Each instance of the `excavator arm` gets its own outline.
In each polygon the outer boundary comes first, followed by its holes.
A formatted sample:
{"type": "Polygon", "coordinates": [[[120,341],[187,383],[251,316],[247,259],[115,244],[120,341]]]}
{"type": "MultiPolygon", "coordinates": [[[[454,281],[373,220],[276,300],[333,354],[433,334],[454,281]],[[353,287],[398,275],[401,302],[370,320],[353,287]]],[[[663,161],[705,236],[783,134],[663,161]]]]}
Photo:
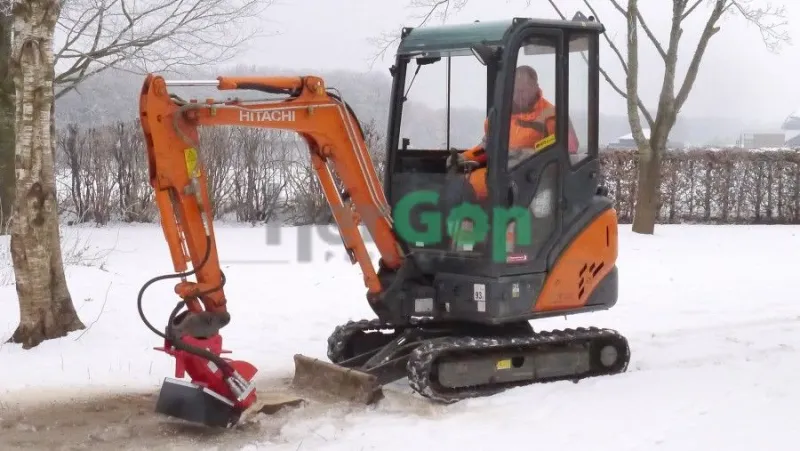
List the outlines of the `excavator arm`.
{"type": "MultiPolygon", "coordinates": [[[[203,259],[206,236],[215,246],[206,180],[197,130],[198,126],[244,126],[295,131],[307,141],[311,160],[340,229],[346,250],[361,267],[369,293],[378,294],[382,288],[358,228],[359,223],[365,223],[375,242],[384,264],[389,268],[398,268],[402,261],[402,251],[394,234],[389,207],[366,146],[361,128],[352,111],[341,99],[327,93],[323,80],[317,77],[219,77],[215,83],[219,90],[245,89],[288,95],[287,99],[260,102],[230,101],[183,102],[167,94],[168,85],[200,85],[213,83],[205,81],[185,81],[170,83],[159,76],[149,74],[142,89],[140,117],[146,138],[151,183],[156,193],[156,202],[163,217],[162,224],[176,271],[185,271],[187,259],[196,267],[203,259]],[[338,191],[331,169],[339,175],[347,193],[347,202],[338,191]]],[[[192,293],[212,289],[222,283],[216,249],[212,249],[206,265],[197,273],[197,284],[182,282],[177,289],[180,296],[192,298],[192,293]]],[[[216,289],[200,299],[207,311],[225,312],[225,299],[222,289],[216,289]]],[[[199,305],[190,302],[190,309],[198,310],[199,305]]]]}
{"type": "MultiPolygon", "coordinates": [[[[403,261],[403,251],[394,233],[390,209],[367,148],[361,127],[353,112],[341,98],[328,92],[322,79],[314,76],[298,77],[220,77],[216,80],[171,82],[151,73],[145,80],[140,96],[140,117],[147,149],[150,182],[154,190],[164,235],[168,244],[173,264],[180,280],[174,288],[188,311],[170,318],[165,336],[165,348],[157,348],[175,356],[178,361],[177,377],[188,371],[194,384],[206,387],[230,400],[234,410],[243,410],[256,400],[251,382],[256,370],[251,364],[221,359],[222,347],[218,331],[230,321],[224,289],[224,276],[219,265],[202,150],[198,135],[198,126],[243,126],[295,131],[307,142],[311,161],[340,230],[344,245],[352,261],[361,267],[370,302],[377,302],[383,289],[358,227],[362,223],[366,225],[377,246],[383,265],[389,269],[398,269],[403,261]],[[276,100],[185,101],[169,93],[168,87],[173,86],[215,86],[220,90],[250,90],[285,96],[276,100]],[[344,186],[344,195],[338,191],[334,172],[344,186]],[[188,281],[188,275],[194,275],[195,281],[188,281]],[[193,270],[187,272],[189,262],[193,270]]],[[[197,409],[185,405],[184,410],[197,409]]]]}

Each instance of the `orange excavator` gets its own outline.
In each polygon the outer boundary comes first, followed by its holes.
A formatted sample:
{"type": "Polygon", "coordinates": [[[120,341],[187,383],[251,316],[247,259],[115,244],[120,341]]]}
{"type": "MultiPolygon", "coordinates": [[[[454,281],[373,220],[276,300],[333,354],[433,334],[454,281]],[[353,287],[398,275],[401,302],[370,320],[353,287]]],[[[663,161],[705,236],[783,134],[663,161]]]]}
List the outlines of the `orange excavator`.
{"type": "Polygon", "coordinates": [[[169,81],[155,74],[148,75],[141,90],[140,117],[146,143],[151,182],[176,273],[153,278],[143,286],[138,296],[139,312],[145,324],[165,341],[161,349],[176,358],[176,378],[165,378],[156,407],[159,413],[212,426],[231,427],[257,400],[254,364],[225,358],[219,331],[231,322],[217,250],[198,127],[243,126],[294,131],[302,137],[351,261],[363,271],[367,301],[377,318],[352,321],[335,328],[327,343],[328,362],[296,354],[294,386],[332,392],[353,401],[371,403],[381,398],[384,384],[405,378],[421,396],[447,403],[534,383],[577,379],[624,372],[631,356],[627,340],[613,329],[583,328],[534,332],[530,320],[607,309],[617,303],[617,216],[606,190],[599,183],[598,141],[599,37],[605,30],[597,21],[579,14],[572,20],[558,21],[520,18],[504,21],[403,29],[392,73],[393,83],[388,122],[386,168],[382,184],[366,145],[363,130],[351,107],[318,77],[220,77],[215,80],[169,81]],[[464,161],[449,143],[451,63],[456,58],[476,58],[485,72],[487,120],[482,150],[484,162],[464,161]],[[447,65],[447,145],[413,149],[401,133],[410,83],[419,71],[436,64],[447,65]],[[515,71],[528,55],[550,61],[555,77],[551,117],[524,123],[516,116],[515,71]],[[152,283],[169,278],[179,279],[174,289],[180,299],[162,331],[149,323],[142,310],[142,294],[152,283]],[[170,86],[211,86],[221,90],[248,90],[272,96],[264,100],[184,100],[170,93],[170,86]],[[510,148],[510,130],[519,124],[542,133],[529,148],[510,148]],[[476,200],[469,176],[483,168],[489,197],[476,200]],[[586,132],[577,153],[571,116],[586,112],[586,132]],[[378,268],[372,262],[359,227],[366,226],[380,254],[378,268]],[[573,80],[586,93],[570,97],[573,80]]]}

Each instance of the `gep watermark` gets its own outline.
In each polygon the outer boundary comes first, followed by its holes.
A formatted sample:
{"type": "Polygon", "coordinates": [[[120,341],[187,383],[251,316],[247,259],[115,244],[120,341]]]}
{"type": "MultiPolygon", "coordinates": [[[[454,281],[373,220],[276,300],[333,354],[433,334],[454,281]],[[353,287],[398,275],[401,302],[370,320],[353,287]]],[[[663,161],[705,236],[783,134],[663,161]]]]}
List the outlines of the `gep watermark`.
{"type": "MultiPolygon", "coordinates": [[[[506,249],[509,243],[508,226],[514,223],[513,244],[525,246],[532,242],[532,220],[530,210],[519,206],[490,208],[491,218],[481,206],[467,202],[463,202],[452,208],[446,218],[441,211],[422,211],[417,216],[418,223],[423,227],[417,229],[412,223],[412,211],[421,206],[439,207],[440,193],[433,190],[418,190],[405,195],[397,202],[392,216],[396,234],[404,241],[420,246],[439,245],[445,240],[454,241],[457,246],[473,245],[484,241],[489,237],[492,241],[492,257],[494,261],[505,262],[507,255],[506,249]],[[463,230],[460,226],[465,221],[469,221],[471,227],[463,230]]],[[[326,245],[336,246],[343,243],[336,224],[296,227],[295,246],[295,254],[293,259],[268,259],[248,262],[253,263],[308,263],[314,260],[314,244],[320,242],[326,245]]],[[[284,232],[286,227],[278,223],[269,223],[266,227],[266,245],[271,246],[281,246],[285,245],[284,232]]],[[[380,219],[381,215],[377,212],[360,213],[361,222],[365,225],[380,219]]],[[[341,207],[341,211],[334,210],[334,216],[351,220],[353,212],[347,207],[331,206],[335,209],[341,207]]],[[[367,231],[361,235],[366,244],[375,242],[367,231]]],[[[334,256],[334,252],[326,251],[324,255],[327,260],[334,256]]]]}
{"type": "MultiPolygon", "coordinates": [[[[492,258],[497,262],[505,262],[508,242],[508,226],[512,223],[516,224],[513,239],[514,245],[529,245],[531,241],[532,219],[528,209],[517,206],[509,207],[493,207],[491,222],[485,210],[476,204],[462,202],[451,210],[446,219],[448,239],[455,240],[456,246],[473,245],[484,241],[491,231],[492,249],[492,258]],[[466,220],[470,220],[471,228],[461,230],[459,226],[466,220]]],[[[420,243],[425,246],[440,244],[446,238],[442,232],[443,220],[440,210],[419,213],[419,222],[426,227],[424,231],[415,230],[410,221],[412,208],[422,205],[438,206],[440,194],[432,190],[420,190],[408,194],[397,203],[394,214],[395,228],[398,235],[407,242],[420,243]]]]}

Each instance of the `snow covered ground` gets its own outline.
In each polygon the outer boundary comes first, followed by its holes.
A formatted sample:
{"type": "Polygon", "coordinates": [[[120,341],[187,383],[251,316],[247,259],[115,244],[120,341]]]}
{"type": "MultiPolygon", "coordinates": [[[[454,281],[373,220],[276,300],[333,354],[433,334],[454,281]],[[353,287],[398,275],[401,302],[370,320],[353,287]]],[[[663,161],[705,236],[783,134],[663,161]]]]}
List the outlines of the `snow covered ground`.
{"type": "MultiPolygon", "coordinates": [[[[619,329],[631,341],[632,361],[628,372],[619,376],[518,388],[490,398],[471,400],[444,407],[396,396],[374,407],[360,409],[338,406],[261,419],[268,432],[251,434],[246,442],[218,442],[215,449],[336,450],[405,450],[431,446],[441,451],[507,449],[517,444],[533,448],[581,450],[793,450],[800,432],[793,432],[800,390],[796,380],[800,370],[800,297],[795,287],[800,263],[800,226],[659,226],[655,237],[632,235],[629,225],[620,227],[620,301],[612,311],[536,322],[537,329],[592,325],[619,329]]],[[[27,351],[6,342],[18,320],[14,285],[0,286],[0,415],[4,404],[69,396],[86,389],[127,393],[156,390],[164,376],[172,376],[172,359],[151,349],[161,343],[139,320],[136,309],[136,293],[148,278],[171,271],[167,248],[158,226],[122,226],[103,228],[69,228],[64,231],[66,243],[87,243],[86,256],[100,258],[91,266],[71,263],[67,274],[72,295],[87,329],[27,351]]],[[[298,261],[298,229],[283,229],[280,245],[267,245],[265,228],[217,225],[218,244],[228,280],[227,291],[233,319],[224,336],[234,355],[258,365],[262,381],[291,378],[295,352],[324,358],[326,337],[338,323],[369,316],[360,270],[347,262],[340,242],[313,232],[312,261],[298,261]]],[[[176,301],[171,280],[154,285],[145,295],[145,312],[160,327],[176,301]]],[[[7,262],[0,262],[0,283],[8,275],[7,262]]],[[[403,382],[391,389],[408,392],[403,382]]]]}

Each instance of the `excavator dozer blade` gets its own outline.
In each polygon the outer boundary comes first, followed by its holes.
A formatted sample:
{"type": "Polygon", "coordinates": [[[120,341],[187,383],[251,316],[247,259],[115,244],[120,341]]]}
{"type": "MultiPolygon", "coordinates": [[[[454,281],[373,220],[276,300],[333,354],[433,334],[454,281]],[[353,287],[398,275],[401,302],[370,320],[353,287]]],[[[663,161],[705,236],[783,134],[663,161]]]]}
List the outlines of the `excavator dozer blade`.
{"type": "Polygon", "coordinates": [[[299,389],[329,395],[349,401],[368,405],[376,402],[383,398],[382,386],[378,381],[377,377],[354,369],[343,367],[321,360],[297,354],[294,358],[295,364],[295,372],[292,384],[299,389]]]}

